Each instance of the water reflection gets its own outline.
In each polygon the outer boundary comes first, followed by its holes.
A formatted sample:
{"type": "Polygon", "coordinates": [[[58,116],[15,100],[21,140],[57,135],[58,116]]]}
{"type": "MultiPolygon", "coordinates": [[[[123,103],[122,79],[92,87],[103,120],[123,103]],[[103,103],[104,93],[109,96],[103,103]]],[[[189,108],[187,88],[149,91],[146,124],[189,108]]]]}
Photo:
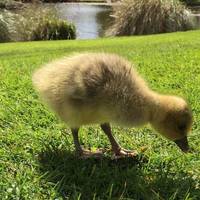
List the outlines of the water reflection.
{"type": "Polygon", "coordinates": [[[111,22],[112,18],[110,16],[111,10],[111,6],[101,5],[74,3],[61,3],[56,5],[57,8],[60,16],[62,19],[66,19],[74,23],[77,29],[77,38],[80,39],[92,39],[103,36],[104,32],[111,22]]]}

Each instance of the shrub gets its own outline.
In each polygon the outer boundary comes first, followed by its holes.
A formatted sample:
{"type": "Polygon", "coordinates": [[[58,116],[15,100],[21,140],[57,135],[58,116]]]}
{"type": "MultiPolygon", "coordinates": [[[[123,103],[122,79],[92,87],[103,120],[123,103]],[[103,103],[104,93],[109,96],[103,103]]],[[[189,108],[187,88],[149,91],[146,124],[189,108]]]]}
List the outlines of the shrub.
{"type": "Polygon", "coordinates": [[[169,32],[179,31],[183,31],[188,30],[193,28],[193,25],[191,21],[188,16],[190,11],[185,9],[187,8],[180,2],[175,0],[125,0],[119,5],[114,8],[114,13],[115,19],[113,24],[109,30],[107,31],[107,35],[112,35],[116,36],[125,35],[132,35],[151,34],[169,32]]]}
{"type": "Polygon", "coordinates": [[[191,5],[200,4],[200,0],[179,0],[183,2],[184,2],[188,5],[191,5]]]}
{"type": "Polygon", "coordinates": [[[2,14],[0,16],[0,42],[6,42],[10,41],[10,35],[9,30],[7,24],[4,20],[4,18],[2,14]]]}
{"type": "Polygon", "coordinates": [[[0,1],[0,8],[6,8],[6,2],[7,1],[4,0],[0,1]]]}
{"type": "Polygon", "coordinates": [[[53,40],[70,39],[75,39],[76,37],[75,30],[75,26],[72,24],[65,22],[67,21],[59,20],[57,19],[56,21],[55,19],[52,21],[48,20],[43,22],[43,23],[38,24],[38,26],[34,29],[31,38],[32,36],[32,40],[53,40]]]}
{"type": "Polygon", "coordinates": [[[11,10],[15,9],[19,9],[23,7],[23,4],[20,2],[12,0],[0,0],[0,8],[3,9],[11,10]]]}

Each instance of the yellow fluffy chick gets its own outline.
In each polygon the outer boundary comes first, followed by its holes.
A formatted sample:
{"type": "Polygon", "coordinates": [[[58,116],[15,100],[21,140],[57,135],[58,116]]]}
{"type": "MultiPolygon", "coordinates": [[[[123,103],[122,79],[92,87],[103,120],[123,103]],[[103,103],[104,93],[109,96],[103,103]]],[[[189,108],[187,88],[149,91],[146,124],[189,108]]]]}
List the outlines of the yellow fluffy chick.
{"type": "Polygon", "coordinates": [[[89,154],[89,152],[83,149],[80,145],[78,137],[78,130],[81,125],[94,124],[99,124],[111,142],[112,148],[115,155],[131,155],[132,152],[124,149],[117,143],[111,132],[110,123],[120,125],[118,126],[132,127],[149,123],[161,134],[167,138],[173,141],[185,152],[189,150],[189,146],[187,140],[187,136],[192,124],[192,113],[185,100],[179,97],[159,94],[151,90],[133,67],[131,63],[119,56],[113,54],[99,53],[85,53],[75,55],[58,60],[46,65],[34,73],[33,78],[33,84],[41,97],[59,117],[71,127],[76,151],[80,155],[89,154]]]}

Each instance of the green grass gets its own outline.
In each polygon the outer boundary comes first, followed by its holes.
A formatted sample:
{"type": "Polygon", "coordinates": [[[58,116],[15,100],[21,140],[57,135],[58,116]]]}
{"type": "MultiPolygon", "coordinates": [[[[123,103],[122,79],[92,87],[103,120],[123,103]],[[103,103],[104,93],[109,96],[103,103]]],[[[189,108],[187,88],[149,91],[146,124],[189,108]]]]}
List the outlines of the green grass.
{"type": "MultiPolygon", "coordinates": [[[[11,43],[0,45],[0,199],[18,199],[23,200],[32,199],[113,199],[164,200],[168,199],[191,200],[198,200],[200,196],[200,147],[199,143],[200,127],[200,31],[191,31],[193,32],[177,33],[150,36],[115,38],[117,39],[104,39],[85,41],[57,41],[45,42],[11,43]],[[109,154],[102,160],[78,160],[73,154],[74,149],[70,130],[61,122],[38,100],[38,96],[33,89],[31,81],[32,72],[43,64],[60,57],[76,52],[84,52],[82,51],[112,52],[122,55],[135,64],[136,68],[154,90],[159,92],[179,95],[187,99],[192,108],[194,116],[193,129],[188,141],[195,152],[185,155],[171,142],[158,135],[148,126],[137,129],[124,129],[114,126],[113,131],[123,147],[129,149],[136,149],[140,152],[141,146],[147,146],[147,150],[140,154],[140,160],[126,159],[116,161],[112,160],[109,154]]],[[[98,126],[83,127],[80,132],[81,143],[87,148],[110,148],[109,142],[98,126]]]]}

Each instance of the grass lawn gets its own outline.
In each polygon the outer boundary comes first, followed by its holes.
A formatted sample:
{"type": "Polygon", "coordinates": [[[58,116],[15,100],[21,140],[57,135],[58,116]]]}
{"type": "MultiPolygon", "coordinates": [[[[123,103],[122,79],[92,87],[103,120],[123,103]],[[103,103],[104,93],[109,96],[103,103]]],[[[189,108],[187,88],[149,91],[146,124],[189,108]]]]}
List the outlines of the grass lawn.
{"type": "MultiPolygon", "coordinates": [[[[36,199],[113,199],[164,200],[168,199],[191,200],[200,200],[200,194],[200,76],[200,30],[190,32],[166,34],[150,36],[130,37],[111,39],[102,39],[86,41],[61,41],[16,43],[0,44],[0,199],[4,200],[9,199],[19,200],[36,199]],[[40,102],[32,86],[31,77],[34,70],[43,64],[60,57],[76,52],[84,52],[83,51],[112,52],[122,55],[134,63],[136,68],[154,90],[164,93],[176,94],[186,98],[191,105],[194,116],[193,130],[188,140],[195,152],[184,155],[172,142],[168,141],[155,133],[150,126],[128,129],[113,127],[113,131],[123,147],[129,149],[137,149],[140,153],[140,158],[136,160],[130,159],[112,160],[109,153],[101,160],[90,159],[86,160],[78,160],[73,154],[74,149],[70,130],[52,113],[40,102]],[[146,146],[147,150],[142,153],[141,146],[146,146]]],[[[110,148],[108,140],[98,126],[82,127],[80,134],[80,139],[85,148],[110,148]]]]}

